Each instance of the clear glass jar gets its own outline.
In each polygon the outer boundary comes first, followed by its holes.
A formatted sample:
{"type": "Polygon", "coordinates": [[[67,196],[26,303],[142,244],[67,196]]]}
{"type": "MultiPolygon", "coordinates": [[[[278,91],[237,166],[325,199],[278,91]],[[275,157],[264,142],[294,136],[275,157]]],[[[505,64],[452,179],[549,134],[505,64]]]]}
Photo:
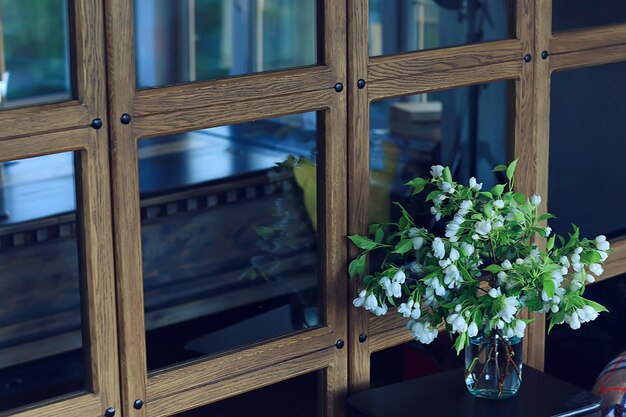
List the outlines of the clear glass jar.
{"type": "Polygon", "coordinates": [[[470,339],[470,343],[465,349],[465,382],[470,393],[477,397],[499,399],[510,397],[516,394],[521,384],[522,376],[522,339],[518,337],[507,338],[497,333],[489,335],[479,335],[470,339]]]}

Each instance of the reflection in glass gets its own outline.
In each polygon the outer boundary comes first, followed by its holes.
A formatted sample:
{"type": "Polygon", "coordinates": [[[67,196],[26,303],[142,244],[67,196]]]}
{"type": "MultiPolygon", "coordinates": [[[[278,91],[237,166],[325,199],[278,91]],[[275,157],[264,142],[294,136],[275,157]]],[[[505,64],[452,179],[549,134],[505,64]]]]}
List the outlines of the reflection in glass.
{"type": "Polygon", "coordinates": [[[68,13],[68,0],[0,0],[0,109],[25,106],[71,99],[70,51],[68,13]]]}
{"type": "Polygon", "coordinates": [[[135,36],[137,87],[143,88],[205,80],[236,75],[312,65],[317,64],[317,0],[134,0],[135,36]]]}
{"type": "Polygon", "coordinates": [[[426,345],[413,341],[373,353],[370,357],[370,387],[375,388],[405,381],[457,368],[464,366],[464,355],[457,355],[452,347],[453,343],[446,332],[442,331],[436,339],[430,344],[426,345]]]}
{"type": "Polygon", "coordinates": [[[476,43],[511,38],[514,28],[512,16],[515,9],[513,0],[488,1],[484,0],[369,0],[369,55],[374,56],[476,43]]]}
{"type": "Polygon", "coordinates": [[[73,153],[65,153],[0,163],[0,412],[77,391],[86,389],[81,326],[81,308],[76,218],[76,197],[73,153]]]}
{"type": "MultiPolygon", "coordinates": [[[[370,222],[387,222],[391,217],[392,201],[403,201],[409,197],[410,191],[404,184],[415,177],[429,176],[430,166],[437,164],[450,166],[454,178],[458,178],[466,184],[470,177],[474,176],[484,183],[484,188],[488,189],[503,179],[490,171],[496,165],[505,163],[507,159],[508,115],[507,109],[509,85],[506,81],[498,82],[448,90],[427,94],[373,102],[371,106],[370,129],[370,222]]],[[[415,211],[425,214],[421,221],[428,223],[433,219],[422,199],[422,207],[414,207],[415,211]]],[[[408,199],[406,204],[417,204],[417,199],[408,199]]]]}
{"type": "Polygon", "coordinates": [[[548,210],[554,213],[567,212],[567,219],[550,219],[550,225],[556,233],[564,235],[571,230],[570,223],[577,224],[591,239],[600,234],[614,237],[626,234],[626,193],[623,188],[626,181],[626,171],[624,167],[624,156],[626,152],[626,103],[623,99],[626,95],[626,61],[614,64],[554,73],[551,84],[549,187],[548,210]]]}
{"type": "Polygon", "coordinates": [[[552,6],[553,10],[552,18],[553,20],[553,32],[589,27],[622,23],[626,23],[626,2],[622,0],[553,0],[552,6]]]}
{"type": "Polygon", "coordinates": [[[217,353],[276,337],[319,324],[317,301],[317,200],[316,113],[309,113],[143,140],[139,144],[139,167],[142,214],[142,236],[148,368],[153,370],[193,358],[217,353]]]}
{"type": "Polygon", "coordinates": [[[210,416],[223,417],[237,417],[244,416],[267,417],[322,417],[324,414],[322,410],[325,395],[324,384],[324,371],[318,371],[287,380],[202,407],[172,416],[176,417],[206,417],[210,416]]]}

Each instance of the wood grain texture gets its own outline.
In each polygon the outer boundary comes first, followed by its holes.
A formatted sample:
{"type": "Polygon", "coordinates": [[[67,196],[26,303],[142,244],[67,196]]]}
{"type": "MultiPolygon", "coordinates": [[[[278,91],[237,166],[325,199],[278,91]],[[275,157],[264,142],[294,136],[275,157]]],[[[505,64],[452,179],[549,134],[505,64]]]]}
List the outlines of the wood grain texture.
{"type": "Polygon", "coordinates": [[[593,49],[589,49],[561,54],[550,55],[551,70],[555,71],[560,70],[566,70],[593,66],[613,63],[626,60],[626,44],[622,44],[593,49]]]}
{"type": "Polygon", "coordinates": [[[176,110],[134,118],[132,123],[135,137],[143,138],[232,124],[253,120],[263,119],[291,114],[320,110],[327,108],[336,93],[333,87],[327,89],[286,96],[277,96],[243,102],[234,102],[201,108],[196,108],[183,111],[176,110]]]}
{"type": "MultiPolygon", "coordinates": [[[[61,416],[74,417],[101,417],[105,411],[101,407],[101,400],[95,394],[87,394],[83,395],[68,397],[52,404],[47,404],[37,405],[28,409],[9,414],[13,417],[57,417],[61,416]]],[[[7,415],[1,412],[0,415],[7,415]]]]}
{"type": "Polygon", "coordinates": [[[414,338],[406,326],[406,319],[402,318],[398,318],[394,313],[379,317],[370,317],[369,322],[369,342],[370,354],[379,351],[384,350],[414,340],[414,338]]]}
{"type": "Polygon", "coordinates": [[[87,106],[81,104],[77,101],[64,102],[66,103],[53,104],[0,111],[0,142],[7,139],[16,139],[50,132],[65,131],[78,128],[89,127],[92,120],[87,106]]]}
{"type": "MultiPolygon", "coordinates": [[[[349,86],[348,93],[348,187],[347,191],[348,207],[348,235],[367,233],[370,171],[369,166],[369,123],[370,105],[368,95],[370,76],[368,72],[368,30],[369,2],[365,0],[348,0],[348,46],[349,56],[348,79],[349,86]],[[356,86],[359,79],[366,80],[366,85],[362,90],[356,86]]],[[[361,334],[369,335],[369,313],[361,309],[353,308],[352,301],[357,295],[359,287],[357,279],[352,279],[350,283],[346,303],[348,307],[349,327],[348,347],[349,359],[348,369],[349,381],[349,392],[354,393],[368,388],[370,377],[370,357],[369,336],[363,343],[358,339],[361,334]]],[[[359,251],[355,246],[350,245],[348,262],[357,256],[359,251]]]]}
{"type": "Polygon", "coordinates": [[[332,89],[338,80],[333,70],[329,67],[320,66],[316,67],[251,75],[159,88],[137,91],[133,116],[140,117],[155,114],[167,113],[173,109],[177,111],[185,111],[209,106],[230,105],[237,102],[247,102],[271,97],[297,95],[306,92],[332,89]]]}
{"type": "Polygon", "coordinates": [[[106,39],[109,115],[112,122],[109,127],[111,146],[112,212],[114,221],[113,226],[119,344],[120,387],[122,399],[121,414],[127,416],[146,417],[146,407],[135,411],[131,404],[137,399],[145,400],[146,394],[147,373],[144,324],[142,268],[141,262],[140,215],[138,181],[138,154],[136,140],[133,136],[133,124],[123,125],[118,121],[122,113],[133,114],[135,83],[133,22],[132,1],[106,0],[104,4],[106,20],[106,39]]]}
{"type": "Polygon", "coordinates": [[[438,72],[416,72],[401,78],[390,78],[368,84],[368,90],[370,101],[420,93],[425,93],[447,89],[516,78],[520,76],[524,62],[521,57],[514,61],[507,61],[487,66],[463,68],[452,68],[446,71],[438,72]]]}
{"type": "MultiPolygon", "coordinates": [[[[335,347],[315,352],[289,360],[283,361],[273,366],[259,369],[246,373],[238,375],[228,380],[227,384],[220,380],[205,380],[203,384],[189,389],[172,396],[163,397],[146,403],[144,408],[151,417],[166,417],[240,394],[291,378],[332,366],[332,361],[335,356],[335,347]]],[[[331,391],[337,389],[331,385],[331,391]]]]}
{"type": "Polygon", "coordinates": [[[92,128],[87,129],[83,129],[32,136],[17,139],[7,140],[0,142],[0,162],[5,162],[18,159],[22,159],[55,153],[86,150],[89,144],[89,135],[92,128]]]}

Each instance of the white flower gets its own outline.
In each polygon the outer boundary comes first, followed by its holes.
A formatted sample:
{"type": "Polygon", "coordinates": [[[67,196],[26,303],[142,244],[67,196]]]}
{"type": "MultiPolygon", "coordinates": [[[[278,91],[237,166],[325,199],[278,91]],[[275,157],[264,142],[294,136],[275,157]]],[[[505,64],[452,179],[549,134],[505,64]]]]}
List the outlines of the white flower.
{"type": "Polygon", "coordinates": [[[424,243],[424,239],[421,237],[415,237],[412,242],[413,248],[414,250],[418,250],[422,248],[424,243]]]}
{"type": "Polygon", "coordinates": [[[410,300],[406,303],[401,303],[397,310],[400,315],[401,313],[403,317],[407,318],[411,316],[412,311],[414,303],[414,300],[410,300]]]}
{"type": "Polygon", "coordinates": [[[462,279],[461,275],[457,266],[453,264],[447,267],[443,270],[444,274],[444,283],[451,289],[460,286],[462,279]]]}
{"type": "Polygon", "coordinates": [[[411,320],[407,325],[409,326],[414,337],[420,342],[424,344],[430,344],[437,337],[439,333],[437,329],[430,326],[430,323],[424,323],[419,321],[415,321],[411,320]]]}
{"type": "Polygon", "coordinates": [[[499,209],[505,208],[504,207],[505,204],[503,200],[499,199],[493,202],[494,207],[495,207],[499,209]]]}
{"type": "Polygon", "coordinates": [[[477,191],[480,191],[482,188],[483,184],[481,183],[477,183],[477,181],[475,177],[471,177],[469,180],[469,185],[470,189],[477,191]]]}
{"type": "Polygon", "coordinates": [[[526,327],[526,323],[522,320],[517,320],[515,325],[514,332],[515,336],[520,337],[518,338],[523,338],[526,327]]]}
{"type": "Polygon", "coordinates": [[[576,253],[575,253],[570,256],[570,257],[572,264],[579,263],[581,258],[580,259],[580,255],[576,253]]]}
{"type": "Polygon", "coordinates": [[[367,293],[365,290],[361,290],[359,294],[359,297],[354,299],[353,301],[353,305],[358,308],[359,307],[363,306],[364,303],[367,295],[367,293]]]}
{"type": "Polygon", "coordinates": [[[524,260],[521,258],[517,258],[515,261],[516,264],[518,265],[522,265],[524,264],[524,260]]]}
{"type": "Polygon", "coordinates": [[[592,321],[596,319],[598,317],[599,313],[592,307],[588,305],[587,305],[583,307],[583,310],[586,316],[587,320],[588,321],[592,321]]]}
{"type": "Polygon", "coordinates": [[[457,213],[454,217],[452,223],[456,224],[457,225],[461,225],[465,220],[463,216],[457,213]]]}
{"type": "Polygon", "coordinates": [[[509,270],[513,267],[512,266],[511,262],[507,259],[503,261],[501,265],[505,270],[509,270]]]}
{"type": "Polygon", "coordinates": [[[583,248],[581,247],[577,247],[574,251],[575,254],[581,254],[583,252],[583,248]]]}
{"type": "Polygon", "coordinates": [[[472,239],[476,241],[480,239],[479,235],[478,234],[474,234],[470,237],[472,237],[472,239]]]}
{"type": "Polygon", "coordinates": [[[418,305],[417,307],[413,309],[410,315],[412,319],[416,320],[420,318],[421,314],[421,310],[418,305]]]}
{"type": "Polygon", "coordinates": [[[579,329],[581,325],[579,318],[577,314],[574,314],[570,315],[566,314],[565,316],[565,320],[564,321],[569,324],[572,329],[575,330],[579,329]]]}
{"type": "Polygon", "coordinates": [[[378,301],[375,295],[373,294],[369,294],[365,300],[364,307],[366,310],[371,311],[378,307],[378,301]]]}
{"type": "Polygon", "coordinates": [[[440,186],[441,190],[450,194],[453,194],[455,191],[455,189],[453,185],[445,181],[443,182],[442,182],[440,186]]]}
{"type": "Polygon", "coordinates": [[[430,210],[431,214],[435,216],[435,220],[440,220],[442,215],[441,212],[436,209],[436,207],[431,207],[430,210]]]}
{"type": "Polygon", "coordinates": [[[501,319],[507,323],[510,323],[516,313],[518,308],[520,304],[518,299],[513,296],[504,298],[504,308],[497,314],[501,319]]]}
{"type": "Polygon", "coordinates": [[[589,274],[586,275],[586,280],[588,283],[592,283],[595,282],[595,277],[593,275],[589,274]]]}
{"type": "Polygon", "coordinates": [[[402,270],[398,270],[394,275],[392,279],[395,283],[401,284],[405,283],[406,278],[406,274],[402,270]]]}
{"type": "Polygon", "coordinates": [[[414,273],[419,273],[422,271],[423,267],[418,263],[414,261],[409,264],[408,265],[409,270],[414,273]]]}
{"type": "Polygon", "coordinates": [[[606,252],[602,251],[597,251],[600,256],[602,261],[605,261],[607,259],[608,255],[606,252]]]}
{"type": "Polygon", "coordinates": [[[598,276],[602,275],[604,271],[601,265],[597,263],[593,263],[589,265],[589,270],[593,273],[598,276]]]}
{"type": "Polygon", "coordinates": [[[468,335],[469,337],[473,337],[477,336],[478,332],[478,327],[475,322],[472,322],[468,327],[468,335]]]}
{"type": "Polygon", "coordinates": [[[440,165],[436,165],[431,167],[430,173],[433,178],[438,178],[442,176],[444,169],[444,167],[440,165]]]}
{"type": "Polygon", "coordinates": [[[498,320],[498,322],[496,324],[497,329],[501,330],[503,329],[505,325],[504,321],[500,320],[498,320]]]}
{"type": "Polygon", "coordinates": [[[433,203],[435,206],[439,206],[440,205],[444,202],[447,197],[446,198],[445,194],[439,194],[434,198],[433,203]]]}
{"type": "Polygon", "coordinates": [[[497,277],[500,281],[504,281],[507,277],[507,276],[506,272],[502,271],[500,271],[497,273],[497,277]]]}
{"type": "Polygon", "coordinates": [[[446,320],[448,324],[452,325],[452,333],[463,333],[468,330],[468,326],[463,316],[455,313],[448,316],[446,320]]]}
{"type": "Polygon", "coordinates": [[[391,280],[387,277],[382,277],[378,282],[381,287],[386,290],[386,292],[388,296],[391,292],[391,280]]]}
{"type": "Polygon", "coordinates": [[[379,316],[385,315],[387,313],[388,309],[387,305],[383,303],[382,306],[379,306],[374,309],[373,312],[374,315],[379,316]]]}
{"type": "Polygon", "coordinates": [[[500,288],[491,288],[488,293],[489,296],[493,298],[497,298],[497,297],[501,296],[501,292],[500,288]]]}
{"type": "Polygon", "coordinates": [[[446,225],[446,229],[445,236],[449,238],[455,236],[458,231],[460,227],[458,224],[453,223],[449,223],[446,225]]]}
{"type": "Polygon", "coordinates": [[[557,313],[559,310],[559,305],[557,304],[553,304],[551,307],[552,314],[553,313],[557,313]]]}
{"type": "Polygon", "coordinates": [[[440,284],[439,278],[435,277],[430,281],[430,285],[433,289],[436,295],[439,296],[444,296],[446,291],[445,287],[440,284]]]}
{"type": "Polygon", "coordinates": [[[596,242],[600,242],[608,240],[607,239],[605,235],[598,235],[595,239],[596,242]]]}
{"type": "Polygon", "coordinates": [[[400,283],[396,282],[392,282],[387,291],[386,295],[389,297],[400,298],[402,295],[402,288],[400,283]]]}
{"type": "Polygon", "coordinates": [[[454,262],[458,260],[460,256],[460,255],[457,249],[453,248],[450,250],[449,259],[454,262]]]}
{"type": "Polygon", "coordinates": [[[459,215],[464,216],[468,213],[472,206],[472,204],[471,200],[463,200],[460,205],[458,212],[459,215]]]}
{"type": "Polygon", "coordinates": [[[458,313],[462,310],[462,305],[460,304],[456,304],[454,308],[454,310],[457,314],[458,313]]]}
{"type": "Polygon", "coordinates": [[[413,227],[408,230],[408,237],[410,238],[414,238],[418,236],[419,234],[419,230],[421,229],[414,227],[413,227]]]}
{"type": "Polygon", "coordinates": [[[535,206],[539,206],[540,205],[542,200],[540,196],[535,194],[531,197],[531,204],[535,206]]]}
{"type": "Polygon", "coordinates": [[[442,239],[438,237],[433,240],[432,245],[433,255],[439,259],[443,259],[445,256],[445,247],[443,242],[442,239]]]}
{"type": "Polygon", "coordinates": [[[610,244],[608,241],[604,240],[596,243],[596,247],[598,250],[605,251],[609,250],[610,246],[610,244]]]}
{"type": "Polygon", "coordinates": [[[492,226],[491,221],[489,220],[485,220],[478,222],[476,225],[476,232],[480,235],[486,235],[490,233],[492,226]]]}
{"type": "Polygon", "coordinates": [[[552,229],[549,227],[545,227],[545,231],[546,237],[550,236],[551,232],[552,234],[552,229]]]}
{"type": "Polygon", "coordinates": [[[461,250],[465,255],[469,257],[470,256],[474,253],[475,249],[473,245],[472,245],[468,243],[464,242],[462,243],[461,244],[461,250]]]}
{"type": "Polygon", "coordinates": [[[569,261],[567,257],[566,256],[562,256],[560,259],[560,263],[565,267],[569,268],[571,266],[569,261]]]}

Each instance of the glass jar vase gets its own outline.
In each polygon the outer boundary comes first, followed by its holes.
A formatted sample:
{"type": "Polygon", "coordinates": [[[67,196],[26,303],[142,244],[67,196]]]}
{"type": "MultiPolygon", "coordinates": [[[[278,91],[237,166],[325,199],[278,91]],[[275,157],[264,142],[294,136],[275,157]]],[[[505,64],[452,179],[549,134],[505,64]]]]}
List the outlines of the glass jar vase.
{"type": "Polygon", "coordinates": [[[522,339],[516,336],[509,338],[495,332],[489,335],[480,335],[470,338],[469,346],[465,347],[465,382],[470,393],[477,397],[495,399],[502,399],[515,395],[519,389],[522,379],[522,339]]]}

